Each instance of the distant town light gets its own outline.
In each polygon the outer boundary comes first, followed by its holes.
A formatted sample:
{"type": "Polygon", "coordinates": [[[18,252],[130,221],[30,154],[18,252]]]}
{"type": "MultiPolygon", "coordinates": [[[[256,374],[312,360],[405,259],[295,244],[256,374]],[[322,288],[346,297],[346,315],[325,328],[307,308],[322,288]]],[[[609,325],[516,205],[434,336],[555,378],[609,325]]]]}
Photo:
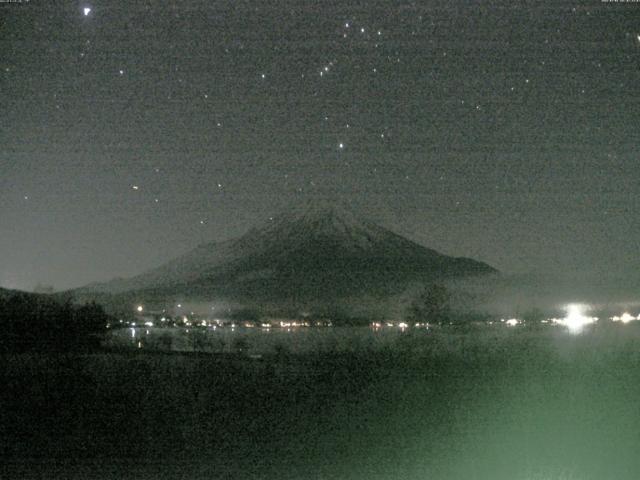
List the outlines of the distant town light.
{"type": "Polygon", "coordinates": [[[640,319],[640,314],[637,318],[631,315],[627,312],[624,312],[621,316],[617,316],[611,317],[611,321],[617,322],[619,321],[625,324],[635,320],[640,319]]]}
{"type": "Polygon", "coordinates": [[[142,312],[144,309],[142,305],[138,305],[136,309],[138,312],[142,312]]]}
{"type": "Polygon", "coordinates": [[[505,321],[503,322],[507,325],[513,327],[513,326],[517,326],[520,322],[519,320],[515,318],[512,318],[505,321]]]}
{"type": "Polygon", "coordinates": [[[583,328],[587,325],[594,323],[598,320],[596,317],[588,317],[583,313],[587,306],[576,304],[571,304],[566,307],[567,311],[567,316],[563,319],[556,320],[555,322],[566,326],[571,333],[577,334],[582,332],[583,328]]]}
{"type": "Polygon", "coordinates": [[[90,14],[92,9],[88,7],[85,7],[83,10],[84,16],[88,16],[90,14]]]}

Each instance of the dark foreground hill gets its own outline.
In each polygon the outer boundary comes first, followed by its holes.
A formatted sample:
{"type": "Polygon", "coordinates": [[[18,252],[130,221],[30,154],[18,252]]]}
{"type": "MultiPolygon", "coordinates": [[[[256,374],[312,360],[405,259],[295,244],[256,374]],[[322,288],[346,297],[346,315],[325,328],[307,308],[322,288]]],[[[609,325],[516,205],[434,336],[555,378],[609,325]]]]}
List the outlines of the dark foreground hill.
{"type": "Polygon", "coordinates": [[[95,304],[73,305],[69,299],[59,298],[49,295],[10,290],[0,288],[0,353],[9,352],[42,351],[73,351],[97,347],[100,334],[104,333],[106,326],[110,319],[105,313],[101,306],[95,304]]]}

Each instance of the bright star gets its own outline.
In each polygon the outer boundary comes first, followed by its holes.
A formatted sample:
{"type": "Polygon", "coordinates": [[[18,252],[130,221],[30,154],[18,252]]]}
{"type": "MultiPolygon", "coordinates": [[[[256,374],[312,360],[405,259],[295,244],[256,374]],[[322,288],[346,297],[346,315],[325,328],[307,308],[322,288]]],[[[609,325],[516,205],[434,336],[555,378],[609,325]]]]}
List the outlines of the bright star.
{"type": "Polygon", "coordinates": [[[88,7],[85,7],[83,10],[84,16],[87,16],[91,13],[92,9],[88,7]]]}

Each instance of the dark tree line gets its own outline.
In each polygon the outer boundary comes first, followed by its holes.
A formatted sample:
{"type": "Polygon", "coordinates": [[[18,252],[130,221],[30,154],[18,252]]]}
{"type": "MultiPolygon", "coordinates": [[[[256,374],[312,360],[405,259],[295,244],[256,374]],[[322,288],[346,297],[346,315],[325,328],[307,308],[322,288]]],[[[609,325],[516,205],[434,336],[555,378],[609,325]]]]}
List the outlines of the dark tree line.
{"type": "Polygon", "coordinates": [[[424,322],[441,325],[449,323],[452,318],[451,295],[444,285],[434,283],[426,286],[412,302],[409,306],[408,311],[408,317],[411,321],[424,322]]]}
{"type": "Polygon", "coordinates": [[[80,351],[96,348],[99,344],[101,335],[105,332],[106,326],[110,319],[101,306],[94,303],[77,306],[73,305],[70,300],[59,302],[49,297],[18,292],[0,297],[0,350],[6,352],[49,351],[59,352],[80,351]]]}

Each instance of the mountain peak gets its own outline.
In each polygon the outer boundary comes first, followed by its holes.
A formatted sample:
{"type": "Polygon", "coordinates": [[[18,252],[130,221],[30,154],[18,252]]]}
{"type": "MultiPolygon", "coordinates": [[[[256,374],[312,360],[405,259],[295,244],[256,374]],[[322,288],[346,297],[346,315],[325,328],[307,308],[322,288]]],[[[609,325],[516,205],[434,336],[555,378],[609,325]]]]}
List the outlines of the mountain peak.
{"type": "Polygon", "coordinates": [[[312,239],[324,238],[325,239],[332,238],[337,241],[345,242],[344,245],[356,245],[364,246],[380,235],[383,229],[357,215],[348,205],[335,201],[310,199],[294,205],[280,214],[271,218],[264,227],[250,232],[249,237],[257,234],[262,237],[269,237],[272,241],[290,245],[292,241],[305,243],[312,239]]]}
{"type": "Polygon", "coordinates": [[[230,298],[274,299],[291,298],[320,298],[372,292],[389,292],[401,289],[413,282],[495,272],[490,266],[470,259],[448,257],[407,239],[356,215],[350,207],[337,201],[310,199],[297,204],[266,222],[262,227],[253,229],[235,240],[205,244],[162,266],[116,285],[105,285],[104,291],[153,291],[155,295],[175,295],[208,296],[230,298]]]}
{"type": "Polygon", "coordinates": [[[347,220],[354,223],[361,223],[363,222],[356,214],[351,207],[347,203],[336,200],[329,200],[321,198],[312,198],[293,205],[286,210],[273,218],[285,218],[289,220],[337,218],[347,220]]]}

